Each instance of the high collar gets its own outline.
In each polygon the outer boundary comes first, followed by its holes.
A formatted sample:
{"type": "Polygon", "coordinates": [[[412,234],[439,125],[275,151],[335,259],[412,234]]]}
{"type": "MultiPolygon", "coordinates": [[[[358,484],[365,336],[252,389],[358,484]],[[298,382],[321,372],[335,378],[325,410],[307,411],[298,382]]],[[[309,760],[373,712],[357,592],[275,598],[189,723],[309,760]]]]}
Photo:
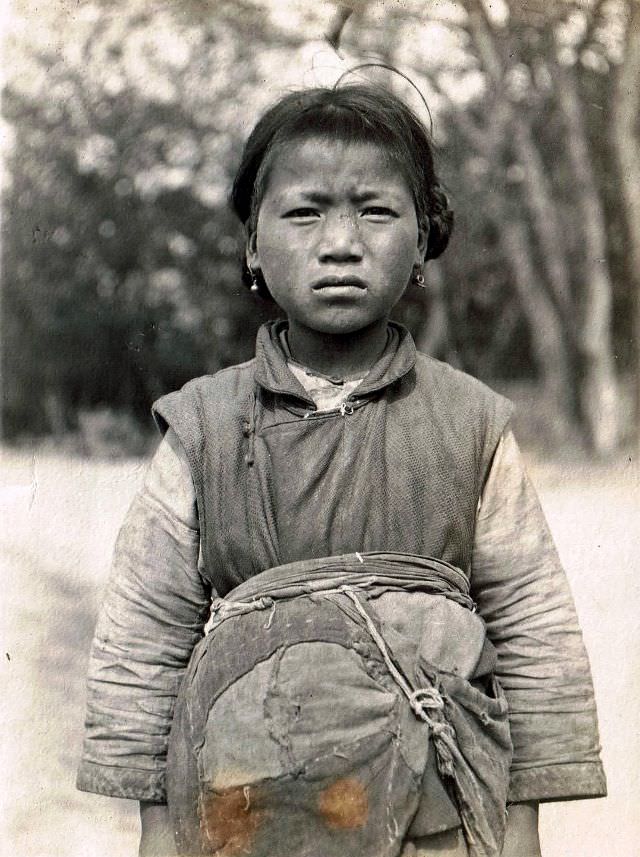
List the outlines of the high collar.
{"type": "MultiPolygon", "coordinates": [[[[274,393],[292,396],[315,408],[308,394],[289,369],[286,356],[281,343],[281,333],[288,325],[287,321],[280,320],[265,323],[257,333],[256,348],[255,381],[262,387],[274,393]]],[[[385,348],[382,354],[364,378],[353,395],[362,398],[386,387],[405,375],[414,367],[416,359],[416,349],[410,333],[405,327],[395,322],[389,322],[389,334],[385,348]]]]}

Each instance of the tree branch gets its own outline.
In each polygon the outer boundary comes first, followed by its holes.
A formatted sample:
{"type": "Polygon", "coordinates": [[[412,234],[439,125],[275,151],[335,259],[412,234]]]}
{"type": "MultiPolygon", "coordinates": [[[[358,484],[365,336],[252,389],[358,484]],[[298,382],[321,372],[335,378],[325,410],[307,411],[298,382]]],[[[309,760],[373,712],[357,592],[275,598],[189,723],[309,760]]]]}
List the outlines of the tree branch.
{"type": "Polygon", "coordinates": [[[497,43],[496,34],[485,7],[481,0],[465,0],[464,4],[467,12],[469,24],[468,32],[472,39],[482,64],[486,72],[495,84],[501,84],[504,76],[504,66],[497,43]]]}
{"type": "Polygon", "coordinates": [[[421,73],[425,77],[434,93],[442,98],[448,105],[448,113],[452,120],[463,137],[472,148],[476,150],[484,153],[486,146],[485,134],[480,126],[474,123],[466,110],[455,105],[455,104],[437,80],[436,76],[423,70],[421,73]]]}
{"type": "Polygon", "coordinates": [[[353,13],[352,7],[343,4],[339,4],[332,22],[325,36],[326,41],[339,55],[340,51],[340,44],[342,33],[347,22],[353,13]]]}

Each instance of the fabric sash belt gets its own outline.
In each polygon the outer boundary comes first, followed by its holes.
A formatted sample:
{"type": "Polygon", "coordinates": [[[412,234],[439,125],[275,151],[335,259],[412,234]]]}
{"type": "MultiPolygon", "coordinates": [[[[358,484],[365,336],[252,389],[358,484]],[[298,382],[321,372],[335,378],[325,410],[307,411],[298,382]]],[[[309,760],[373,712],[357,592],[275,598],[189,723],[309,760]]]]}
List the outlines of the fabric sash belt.
{"type": "Polygon", "coordinates": [[[299,561],[271,568],[246,580],[222,598],[215,599],[211,606],[211,616],[205,630],[208,632],[226,618],[251,610],[269,608],[273,601],[317,593],[335,591],[347,587],[377,595],[393,590],[412,591],[444,596],[470,610],[475,611],[475,605],[469,594],[469,583],[465,575],[456,567],[442,560],[429,557],[400,553],[370,552],[357,553],[299,561]]]}

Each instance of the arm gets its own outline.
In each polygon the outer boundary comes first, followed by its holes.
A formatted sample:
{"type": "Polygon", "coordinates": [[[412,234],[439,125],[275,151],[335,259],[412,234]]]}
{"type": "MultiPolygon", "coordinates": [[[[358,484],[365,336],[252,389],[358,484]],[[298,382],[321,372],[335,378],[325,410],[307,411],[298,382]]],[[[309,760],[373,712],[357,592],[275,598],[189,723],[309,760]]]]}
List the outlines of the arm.
{"type": "Polygon", "coordinates": [[[600,796],[606,793],[604,774],[599,759],[599,739],[590,670],[570,590],[537,497],[525,471],[512,433],[508,430],[499,445],[485,487],[477,519],[471,580],[473,594],[499,656],[497,674],[508,698],[514,752],[509,799],[514,803],[600,796]]]}
{"type": "Polygon", "coordinates": [[[135,498],[118,538],[112,571],[96,631],[89,666],[86,735],[77,784],[83,790],[159,803],[165,800],[165,759],[173,709],[180,681],[194,645],[200,639],[210,604],[210,593],[198,570],[199,536],[193,487],[186,458],[172,432],[168,432],[151,464],[143,488],[135,498]]]}

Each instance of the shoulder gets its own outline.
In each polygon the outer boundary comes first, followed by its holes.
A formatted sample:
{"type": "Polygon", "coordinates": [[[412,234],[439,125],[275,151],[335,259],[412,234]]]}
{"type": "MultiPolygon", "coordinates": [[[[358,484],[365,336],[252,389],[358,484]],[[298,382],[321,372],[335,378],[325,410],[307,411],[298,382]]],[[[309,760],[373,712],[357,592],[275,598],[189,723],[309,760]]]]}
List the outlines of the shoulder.
{"type": "Polygon", "coordinates": [[[226,368],[214,374],[201,376],[189,381],[179,390],[166,394],[153,403],[152,414],[162,432],[166,430],[167,425],[173,425],[176,419],[202,414],[214,408],[219,415],[236,409],[253,388],[255,359],[226,368]]]}
{"type": "Polygon", "coordinates": [[[180,390],[163,397],[158,401],[177,395],[183,398],[204,398],[228,395],[253,383],[255,363],[255,358],[246,362],[228,367],[219,371],[214,374],[201,376],[187,382],[180,390]]]}
{"type": "Polygon", "coordinates": [[[445,363],[420,352],[416,354],[416,370],[419,383],[428,385],[433,389],[446,394],[468,397],[474,402],[481,403],[502,403],[511,409],[511,403],[504,397],[476,378],[445,363]]]}
{"type": "Polygon", "coordinates": [[[513,413],[513,406],[511,402],[474,377],[447,364],[417,351],[416,364],[416,389],[422,400],[435,409],[450,423],[451,427],[458,425],[467,429],[473,426],[483,426],[492,433],[501,434],[513,413]]]}

